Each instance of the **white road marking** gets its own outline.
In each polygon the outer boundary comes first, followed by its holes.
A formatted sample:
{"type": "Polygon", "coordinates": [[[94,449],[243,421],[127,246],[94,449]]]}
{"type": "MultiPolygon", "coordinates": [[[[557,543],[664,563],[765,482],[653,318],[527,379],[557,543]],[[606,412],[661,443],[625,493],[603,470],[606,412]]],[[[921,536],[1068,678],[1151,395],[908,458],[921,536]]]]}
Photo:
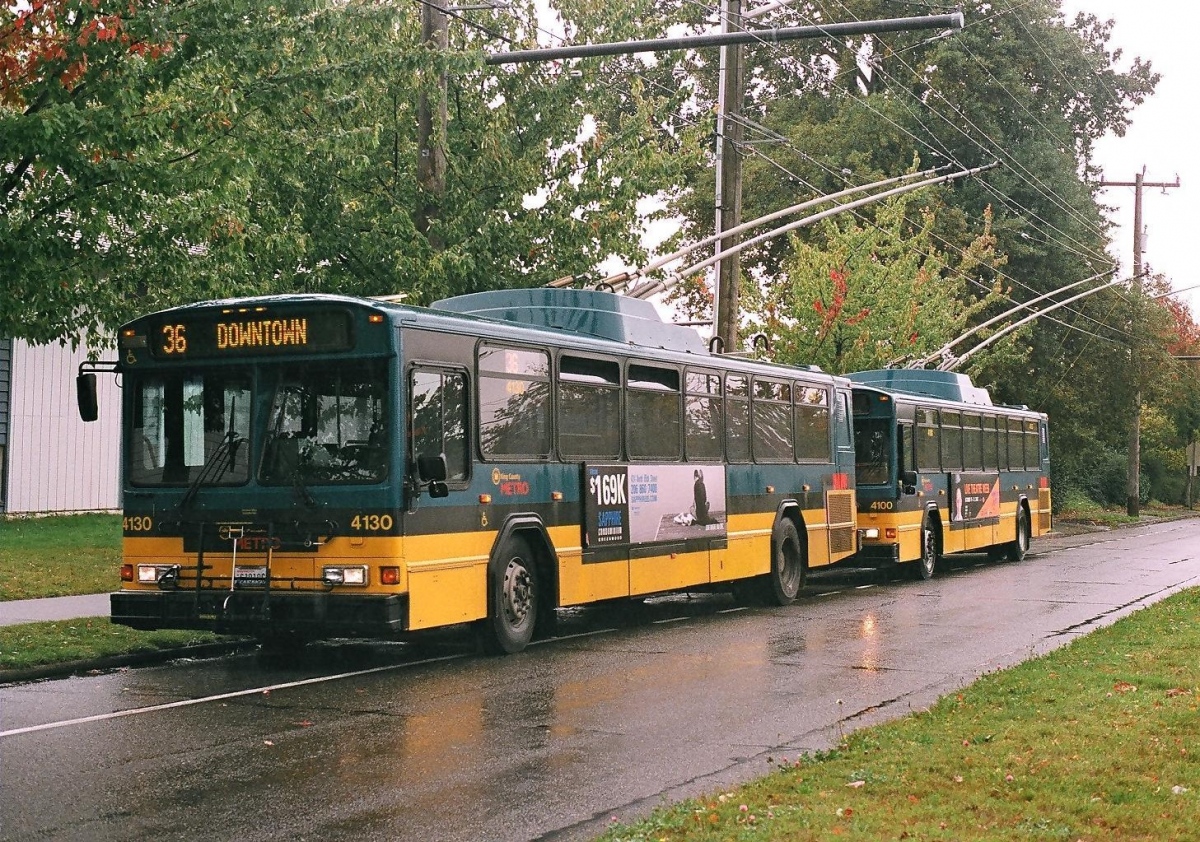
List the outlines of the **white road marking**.
{"type": "Polygon", "coordinates": [[[452,660],[464,657],[463,655],[449,655],[409,663],[384,666],[362,670],[312,678],[214,695],[83,717],[0,731],[0,739],[25,734],[149,713],[202,704],[322,683],[452,660]]]}

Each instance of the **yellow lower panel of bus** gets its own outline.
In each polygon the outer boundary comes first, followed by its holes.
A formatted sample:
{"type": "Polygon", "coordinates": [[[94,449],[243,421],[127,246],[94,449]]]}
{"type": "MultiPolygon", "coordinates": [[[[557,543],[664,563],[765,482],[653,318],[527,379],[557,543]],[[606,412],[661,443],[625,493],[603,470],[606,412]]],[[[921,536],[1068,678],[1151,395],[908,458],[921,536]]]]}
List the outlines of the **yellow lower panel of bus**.
{"type": "Polygon", "coordinates": [[[466,560],[430,562],[408,565],[409,589],[409,629],[419,629],[472,621],[485,617],[487,613],[487,558],[480,560],[466,560]]]}
{"type": "Polygon", "coordinates": [[[419,629],[472,621],[485,617],[487,613],[487,570],[490,553],[497,533],[489,532],[412,536],[405,543],[409,604],[409,629],[419,629]]]}
{"type": "MultiPolygon", "coordinates": [[[[1007,544],[1015,539],[1018,503],[1014,502],[1003,504],[997,523],[957,528],[949,520],[949,512],[943,508],[939,511],[942,527],[943,553],[948,554],[983,550],[989,547],[1007,544]]],[[[882,537],[885,529],[897,529],[897,537],[894,542],[883,537],[876,540],[869,540],[864,543],[871,546],[899,542],[899,561],[904,562],[919,560],[922,551],[920,531],[925,512],[918,510],[891,514],[870,512],[863,514],[859,526],[865,528],[878,528],[882,537]]],[[[1033,536],[1041,534],[1038,530],[1039,511],[1034,510],[1031,527],[1033,536]]]]}
{"type": "Polygon", "coordinates": [[[635,596],[683,588],[709,582],[709,553],[705,551],[686,553],[671,553],[659,556],[632,559],[629,565],[630,593],[635,596]]]}

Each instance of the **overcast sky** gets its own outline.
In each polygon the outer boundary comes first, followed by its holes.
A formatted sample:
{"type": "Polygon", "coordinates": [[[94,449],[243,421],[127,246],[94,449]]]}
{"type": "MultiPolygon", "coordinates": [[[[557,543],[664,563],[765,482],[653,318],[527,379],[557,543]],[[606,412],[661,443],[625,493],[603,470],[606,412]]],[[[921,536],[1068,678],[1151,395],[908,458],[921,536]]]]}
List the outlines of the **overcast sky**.
{"type": "MultiPolygon", "coordinates": [[[[1165,191],[1143,189],[1144,261],[1155,273],[1165,274],[1191,308],[1194,316],[1200,319],[1200,272],[1197,267],[1197,226],[1200,222],[1200,168],[1197,164],[1199,140],[1195,106],[1200,98],[1200,2],[1189,0],[1061,0],[1069,21],[1078,10],[1116,21],[1109,49],[1122,48],[1122,69],[1136,56],[1150,61],[1155,71],[1163,75],[1155,94],[1132,112],[1132,125],[1124,138],[1105,138],[1098,146],[1096,163],[1102,166],[1106,180],[1131,182],[1145,166],[1145,181],[1169,183],[1179,177],[1182,186],[1165,191]]],[[[1115,255],[1127,275],[1132,263],[1134,190],[1130,188],[1108,188],[1103,197],[1117,208],[1112,218],[1120,227],[1115,233],[1115,255]]]]}

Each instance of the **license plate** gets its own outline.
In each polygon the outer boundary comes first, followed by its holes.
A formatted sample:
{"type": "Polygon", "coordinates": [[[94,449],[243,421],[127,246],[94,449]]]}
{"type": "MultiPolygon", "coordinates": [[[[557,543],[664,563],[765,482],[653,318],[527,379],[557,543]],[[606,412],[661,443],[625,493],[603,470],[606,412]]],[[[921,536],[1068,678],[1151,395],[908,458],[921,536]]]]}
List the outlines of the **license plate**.
{"type": "Polygon", "coordinates": [[[235,567],[233,579],[235,588],[265,588],[267,580],[267,568],[264,566],[255,566],[251,567],[235,567]]]}

